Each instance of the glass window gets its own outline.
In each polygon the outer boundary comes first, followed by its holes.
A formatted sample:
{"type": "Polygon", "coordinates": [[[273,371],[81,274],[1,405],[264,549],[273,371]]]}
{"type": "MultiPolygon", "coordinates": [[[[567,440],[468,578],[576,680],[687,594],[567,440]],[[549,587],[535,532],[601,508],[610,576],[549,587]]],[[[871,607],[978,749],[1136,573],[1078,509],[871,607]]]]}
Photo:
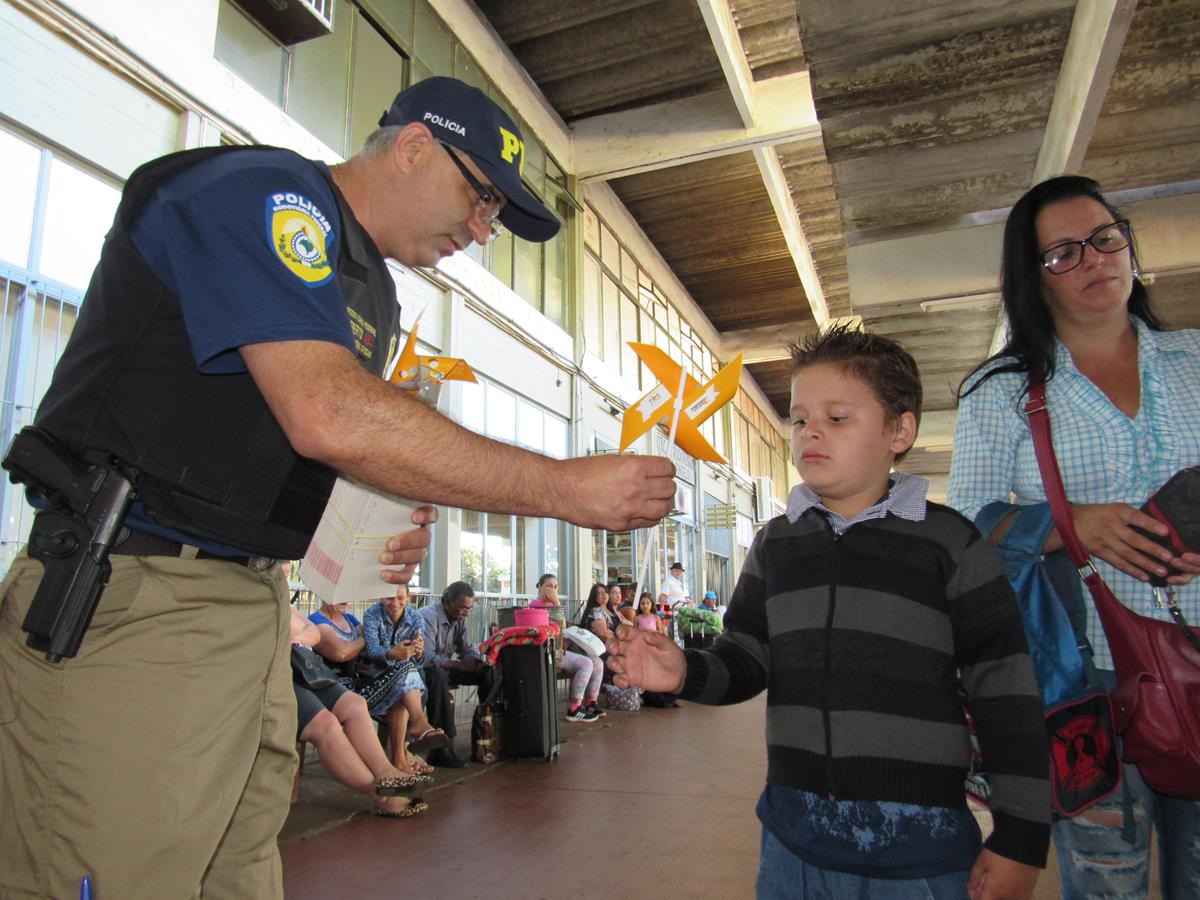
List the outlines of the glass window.
{"type": "Polygon", "coordinates": [[[483,559],[482,514],[471,510],[462,510],[460,538],[461,579],[467,581],[476,592],[484,590],[483,571],[483,559]]]}
{"type": "Polygon", "coordinates": [[[606,571],[604,559],[606,532],[597,529],[592,531],[592,552],[591,579],[592,583],[606,581],[606,571]]]}
{"type": "Polygon", "coordinates": [[[586,247],[598,255],[600,251],[600,225],[597,217],[590,207],[584,207],[584,236],[586,247]]]}
{"type": "Polygon", "coordinates": [[[511,594],[513,559],[512,533],[513,517],[494,514],[487,515],[487,534],[485,558],[487,568],[485,589],[486,593],[511,594]]]}
{"type": "Polygon", "coordinates": [[[752,466],[749,423],[745,418],[739,415],[735,417],[735,427],[737,446],[737,464],[746,472],[752,472],[752,466]]]}
{"type": "Polygon", "coordinates": [[[289,53],[261,30],[229,0],[222,0],[218,8],[217,30],[213,55],[277,105],[282,105],[289,53]]]}
{"type": "MultiPolygon", "coordinates": [[[[381,113],[388,108],[401,86],[410,83],[406,80],[406,59],[356,10],[356,20],[353,38],[352,65],[352,84],[349,143],[351,151],[355,152],[362,147],[367,136],[376,130],[381,113]]],[[[414,71],[412,81],[419,80],[414,71]]]]}
{"type": "Polygon", "coordinates": [[[655,292],[655,301],[652,311],[657,323],[665,327],[668,324],[667,313],[668,306],[656,287],[655,292]]]}
{"type": "Polygon", "coordinates": [[[524,158],[521,167],[521,177],[531,189],[535,196],[542,196],[546,187],[545,175],[546,165],[546,157],[544,148],[532,135],[531,130],[526,126],[521,129],[525,140],[524,158]]]}
{"type": "Polygon", "coordinates": [[[637,382],[639,361],[637,356],[629,346],[629,341],[638,342],[638,310],[636,305],[630,297],[622,294],[620,299],[621,329],[621,345],[622,373],[637,382]]]}
{"type": "MultiPolygon", "coordinates": [[[[357,11],[344,0],[335,0],[333,20],[333,33],[328,36],[302,42],[292,48],[292,65],[287,100],[287,113],[340,155],[347,156],[356,151],[358,147],[347,147],[347,94],[345,81],[350,65],[351,43],[357,11]]],[[[359,18],[358,27],[369,27],[364,19],[359,18]]]]}
{"type": "MultiPolygon", "coordinates": [[[[541,566],[534,566],[542,571],[538,572],[539,577],[544,571],[553,574],[557,577],[562,577],[563,571],[560,553],[560,548],[566,545],[565,523],[552,519],[543,519],[543,557],[541,566]]],[[[535,588],[533,583],[524,588],[526,592],[532,593],[535,588]]]]}
{"type": "Polygon", "coordinates": [[[4,131],[0,131],[0,169],[5,175],[0,181],[0,207],[4,212],[0,217],[0,259],[22,268],[27,267],[37,191],[41,152],[38,148],[4,131]]]}
{"type": "Polygon", "coordinates": [[[666,308],[667,322],[666,322],[668,334],[676,338],[680,333],[679,328],[680,320],[677,312],[673,305],[667,303],[666,308]]]}
{"type": "Polygon", "coordinates": [[[120,195],[119,190],[55,157],[50,166],[45,222],[39,269],[41,274],[80,290],[85,289],[98,259],[105,236],[111,226],[120,195]]]}
{"type": "MultiPolygon", "coordinates": [[[[558,326],[563,327],[565,320],[565,282],[568,270],[567,259],[567,245],[562,229],[556,236],[544,244],[544,292],[543,296],[544,314],[558,326]]],[[[563,215],[565,204],[559,203],[558,207],[559,215],[563,215]]]]}
{"type": "Polygon", "coordinates": [[[602,303],[603,307],[602,318],[603,359],[615,367],[620,366],[619,297],[619,290],[616,283],[605,273],[602,277],[602,303]]]}
{"type": "Polygon", "coordinates": [[[451,76],[453,72],[453,38],[424,0],[418,0],[415,9],[413,51],[422,61],[433,75],[451,76]]]}
{"type": "Polygon", "coordinates": [[[515,397],[489,383],[486,386],[486,433],[493,438],[511,443],[515,441],[515,397]]]}
{"type": "Polygon", "coordinates": [[[375,18],[386,31],[403,46],[411,47],[412,41],[414,6],[414,0],[371,0],[371,8],[375,18]]]}
{"type": "Polygon", "coordinates": [[[454,47],[454,77],[466,83],[476,87],[486,92],[489,86],[488,80],[465,49],[456,43],[454,47]]]}
{"type": "Polygon", "coordinates": [[[750,517],[739,512],[735,514],[736,530],[736,538],[738,546],[744,548],[749,548],[752,543],[754,534],[753,523],[750,517]]]}
{"type": "Polygon", "coordinates": [[[513,290],[540,312],[542,306],[541,297],[542,243],[517,240],[512,242],[514,257],[513,290]]]}
{"type": "Polygon", "coordinates": [[[613,273],[620,274],[620,246],[611,230],[601,223],[601,257],[605,266],[613,273]]]}
{"type": "Polygon", "coordinates": [[[567,437],[567,426],[566,421],[555,416],[547,414],[544,420],[544,433],[545,443],[544,452],[548,455],[560,459],[564,459],[568,456],[567,437]]]}
{"type": "Polygon", "coordinates": [[[638,291],[638,268],[633,256],[629,251],[622,247],[621,252],[621,281],[624,288],[632,295],[636,295],[638,291]]]}
{"type": "Polygon", "coordinates": [[[484,402],[485,388],[484,384],[464,384],[461,393],[462,425],[467,428],[481,434],[486,433],[486,426],[484,410],[484,402]]]}
{"type": "Polygon", "coordinates": [[[531,582],[527,576],[530,560],[527,554],[529,549],[538,545],[538,524],[539,520],[525,517],[514,517],[514,552],[513,556],[515,565],[511,590],[514,595],[527,594],[527,585],[531,582]]]}
{"type": "Polygon", "coordinates": [[[517,443],[540,452],[544,449],[544,429],[543,425],[545,416],[541,409],[523,401],[517,401],[518,417],[517,443]]]}
{"type": "Polygon", "coordinates": [[[584,256],[583,289],[584,340],[586,348],[599,357],[603,355],[603,346],[601,322],[602,306],[600,287],[600,264],[589,252],[584,256]]]}
{"type": "Polygon", "coordinates": [[[513,249],[514,239],[510,231],[504,230],[489,244],[491,259],[491,273],[505,285],[511,287],[513,283],[513,249]]]}

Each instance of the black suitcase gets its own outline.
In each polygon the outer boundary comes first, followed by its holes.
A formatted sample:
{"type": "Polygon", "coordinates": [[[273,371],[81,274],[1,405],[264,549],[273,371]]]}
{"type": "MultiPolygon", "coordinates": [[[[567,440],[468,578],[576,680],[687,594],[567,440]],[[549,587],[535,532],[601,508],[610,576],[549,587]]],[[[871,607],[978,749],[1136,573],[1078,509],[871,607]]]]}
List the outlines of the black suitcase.
{"type": "Polygon", "coordinates": [[[499,658],[502,681],[503,713],[503,753],[510,758],[533,757],[548,759],[557,758],[559,751],[559,725],[556,697],[555,665],[550,643],[538,645],[513,645],[502,648],[499,658]]]}

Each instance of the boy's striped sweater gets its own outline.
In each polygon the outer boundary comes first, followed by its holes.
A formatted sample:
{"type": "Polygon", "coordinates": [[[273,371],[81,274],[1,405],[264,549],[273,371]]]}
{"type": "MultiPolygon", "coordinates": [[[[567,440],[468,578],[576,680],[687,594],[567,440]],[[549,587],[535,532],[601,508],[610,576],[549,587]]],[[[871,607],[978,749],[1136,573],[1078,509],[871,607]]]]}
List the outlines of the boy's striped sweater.
{"type": "Polygon", "coordinates": [[[991,787],[995,829],[984,846],[1000,855],[1034,866],[1045,866],[1050,822],[1047,747],[1042,708],[1014,595],[995,558],[973,525],[950,508],[929,502],[923,522],[891,516],[856,523],[838,537],[818,508],[809,509],[792,525],[785,516],[776,517],[755,537],[724,619],[725,631],[708,651],[686,650],[688,671],[680,697],[708,704],[733,704],[767,689],[768,782],[837,799],[889,801],[958,808],[964,804],[964,779],[971,755],[960,686],[973,717],[991,787]]]}

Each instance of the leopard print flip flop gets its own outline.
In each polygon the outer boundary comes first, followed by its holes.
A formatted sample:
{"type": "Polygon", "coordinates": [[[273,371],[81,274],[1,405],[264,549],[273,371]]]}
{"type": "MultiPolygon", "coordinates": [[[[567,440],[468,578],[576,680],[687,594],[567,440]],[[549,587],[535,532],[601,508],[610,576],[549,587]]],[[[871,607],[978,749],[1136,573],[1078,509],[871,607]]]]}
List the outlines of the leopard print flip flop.
{"type": "Polygon", "coordinates": [[[409,818],[425,812],[428,808],[428,804],[422,798],[414,796],[410,800],[409,804],[401,810],[394,812],[388,810],[380,806],[374,806],[374,814],[381,817],[400,818],[409,818]]]}

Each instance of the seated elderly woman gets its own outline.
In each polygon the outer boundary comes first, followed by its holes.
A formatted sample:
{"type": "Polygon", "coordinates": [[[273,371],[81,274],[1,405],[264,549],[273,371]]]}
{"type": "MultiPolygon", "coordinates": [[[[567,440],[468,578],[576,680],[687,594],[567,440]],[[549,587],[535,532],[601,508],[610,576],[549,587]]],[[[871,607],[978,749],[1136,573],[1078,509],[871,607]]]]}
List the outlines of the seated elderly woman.
{"type": "Polygon", "coordinates": [[[348,604],[323,602],[319,611],[308,616],[318,629],[322,638],[314,648],[338,672],[342,685],[366,697],[373,717],[387,722],[395,765],[405,772],[426,773],[431,770],[422,760],[407,751],[405,745],[406,731],[413,732],[412,722],[424,722],[424,726],[415,733],[424,740],[420,748],[440,746],[437,729],[431,729],[423,714],[415,718],[410,714],[413,703],[420,713],[420,693],[404,699],[410,691],[424,689],[419,674],[414,680],[411,673],[417,666],[403,666],[404,660],[411,657],[419,662],[420,654],[413,645],[392,647],[388,643],[393,630],[390,613],[380,608],[389,601],[398,608],[397,614],[403,618],[408,599],[407,587],[401,586],[396,590],[403,595],[401,599],[382,601],[373,607],[378,610],[371,620],[377,638],[375,649],[369,651],[363,623],[347,610],[348,604]],[[378,661],[375,666],[367,665],[372,660],[378,661]]]}
{"type": "Polygon", "coordinates": [[[308,617],[318,628],[322,638],[315,647],[318,653],[333,665],[334,669],[349,676],[352,668],[351,664],[362,652],[366,646],[361,622],[351,613],[347,612],[348,604],[344,602],[332,603],[323,600],[318,612],[311,613],[308,617]]]}
{"type": "MultiPolygon", "coordinates": [[[[314,745],[325,768],[342,783],[373,798],[375,814],[406,819],[429,808],[421,798],[400,796],[419,783],[430,781],[429,777],[402,772],[390,762],[380,743],[364,699],[337,683],[314,691],[294,680],[293,684],[298,708],[298,739],[314,745]]],[[[320,637],[318,629],[293,607],[290,626],[292,644],[303,653],[310,653],[320,637]]]]}
{"type": "Polygon", "coordinates": [[[449,747],[451,742],[442,730],[431,725],[423,709],[422,700],[425,688],[420,672],[425,649],[420,618],[410,606],[407,585],[398,585],[393,596],[380,601],[365,611],[363,621],[364,657],[385,662],[387,667],[379,676],[359,689],[368,703],[372,716],[385,719],[388,727],[394,763],[401,769],[421,773],[431,772],[433,768],[416,754],[421,751],[449,747]]]}

